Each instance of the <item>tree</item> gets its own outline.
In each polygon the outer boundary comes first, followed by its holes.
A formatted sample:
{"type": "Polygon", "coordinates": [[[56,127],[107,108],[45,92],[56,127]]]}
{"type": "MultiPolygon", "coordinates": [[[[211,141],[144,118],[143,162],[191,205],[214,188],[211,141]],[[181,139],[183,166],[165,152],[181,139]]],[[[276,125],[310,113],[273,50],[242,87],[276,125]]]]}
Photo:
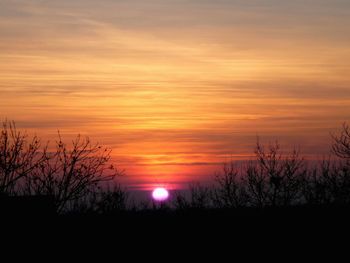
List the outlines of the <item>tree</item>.
{"type": "Polygon", "coordinates": [[[214,190],[213,189],[212,199],[215,206],[221,208],[233,208],[244,207],[248,203],[248,198],[245,185],[242,178],[242,174],[239,173],[234,162],[231,162],[224,165],[221,173],[219,173],[215,176],[215,180],[217,184],[214,190]]]}
{"type": "Polygon", "coordinates": [[[89,138],[78,135],[69,147],[63,142],[59,133],[59,139],[56,143],[55,151],[48,153],[48,157],[33,170],[30,176],[26,177],[26,181],[24,189],[24,193],[31,194],[50,195],[54,197],[56,207],[58,212],[63,212],[68,203],[79,199],[91,192],[93,188],[100,186],[102,182],[113,180],[116,176],[121,174],[114,166],[110,164],[110,157],[111,149],[103,148],[98,144],[92,144],[89,138]]]}
{"type": "Polygon", "coordinates": [[[348,124],[344,122],[342,129],[342,130],[339,135],[336,135],[332,134],[333,141],[332,148],[333,153],[337,156],[350,162],[350,128],[348,124]]]}
{"type": "Polygon", "coordinates": [[[300,156],[299,151],[295,150],[288,154],[282,154],[278,142],[269,145],[267,151],[258,139],[255,151],[256,158],[256,162],[249,162],[246,171],[246,177],[247,190],[251,204],[251,205],[260,207],[269,206],[288,206],[300,201],[301,195],[301,185],[306,172],[306,169],[304,163],[304,159],[300,156]]]}
{"type": "Polygon", "coordinates": [[[308,171],[306,175],[303,180],[302,187],[302,194],[304,201],[307,205],[323,205],[332,203],[332,194],[333,184],[336,178],[333,173],[334,167],[333,163],[330,158],[326,159],[324,158],[320,163],[308,171]]]}
{"type": "Polygon", "coordinates": [[[5,121],[2,124],[2,129],[0,135],[0,194],[9,195],[15,194],[16,186],[18,186],[18,182],[27,177],[37,168],[47,160],[46,147],[40,150],[41,147],[40,140],[35,136],[31,138],[25,133],[17,132],[15,122],[5,121]]]}
{"type": "Polygon", "coordinates": [[[334,202],[338,204],[350,204],[350,128],[347,123],[343,123],[341,132],[337,135],[332,134],[333,143],[332,146],[332,151],[340,160],[334,164],[330,174],[332,174],[324,179],[328,179],[329,183],[332,187],[330,190],[334,202]]]}

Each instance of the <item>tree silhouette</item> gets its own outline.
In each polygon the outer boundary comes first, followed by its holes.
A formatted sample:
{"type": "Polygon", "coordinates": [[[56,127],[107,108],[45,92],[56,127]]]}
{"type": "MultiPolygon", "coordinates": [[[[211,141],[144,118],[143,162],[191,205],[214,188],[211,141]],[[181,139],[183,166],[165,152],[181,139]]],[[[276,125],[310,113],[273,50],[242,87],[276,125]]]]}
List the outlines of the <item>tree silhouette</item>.
{"type": "Polygon", "coordinates": [[[256,161],[250,161],[247,166],[244,178],[246,183],[247,192],[249,196],[249,201],[252,206],[262,207],[269,206],[275,207],[278,206],[287,206],[292,205],[300,201],[301,195],[301,185],[306,173],[305,161],[295,149],[291,152],[283,155],[278,142],[269,145],[267,151],[258,139],[255,151],[256,161]]]}
{"type": "Polygon", "coordinates": [[[237,208],[246,206],[248,201],[248,197],[246,187],[243,181],[242,175],[236,167],[235,163],[232,160],[230,163],[224,164],[223,168],[221,173],[216,174],[215,177],[216,186],[213,191],[212,196],[212,200],[215,207],[222,208],[237,208]]]}
{"type": "Polygon", "coordinates": [[[312,206],[317,205],[332,204],[332,195],[330,189],[332,188],[329,184],[337,178],[332,178],[332,170],[335,167],[332,167],[334,164],[329,157],[328,159],[324,159],[315,167],[308,171],[307,175],[303,178],[302,189],[302,193],[305,203],[312,206]]]}
{"type": "Polygon", "coordinates": [[[97,143],[92,143],[88,137],[83,137],[79,135],[69,144],[64,143],[60,134],[52,150],[49,143],[42,147],[39,139],[35,136],[31,137],[17,130],[14,122],[4,121],[0,136],[0,198],[0,207],[5,208],[17,204],[21,207],[26,198],[29,203],[47,198],[54,206],[58,213],[83,214],[117,214],[122,211],[167,213],[172,208],[182,211],[195,211],[223,209],[227,211],[238,208],[250,208],[258,210],[269,207],[277,208],[308,205],[326,207],[350,206],[350,128],[345,122],[339,134],[333,135],[332,154],[318,163],[307,163],[296,148],[289,152],[282,151],[278,142],[266,145],[261,144],[258,138],[254,151],[255,158],[238,166],[234,161],[224,165],[220,173],[215,174],[215,183],[212,187],[204,186],[199,183],[191,183],[187,192],[179,192],[175,193],[172,203],[158,202],[148,203],[143,206],[128,206],[129,195],[122,187],[113,180],[122,173],[111,164],[111,150],[103,147],[97,143]],[[14,199],[12,195],[24,195],[14,199]],[[39,197],[30,199],[27,195],[39,197]],[[112,181],[112,187],[108,187],[112,181]]]}
{"type": "Polygon", "coordinates": [[[25,194],[48,195],[54,196],[55,200],[55,205],[58,212],[62,212],[68,203],[83,197],[92,191],[92,188],[98,186],[103,182],[113,180],[116,176],[121,174],[114,166],[109,163],[111,150],[104,148],[98,144],[92,144],[88,137],[83,138],[79,134],[69,147],[64,143],[59,134],[59,139],[56,143],[56,147],[55,152],[48,154],[49,158],[47,158],[31,172],[31,176],[26,177],[24,189],[25,194]]]}
{"type": "Polygon", "coordinates": [[[27,177],[36,169],[41,165],[48,160],[47,153],[47,145],[40,150],[41,146],[40,141],[36,136],[29,138],[27,134],[17,131],[15,123],[8,121],[3,121],[0,137],[0,194],[7,195],[11,195],[16,194],[16,187],[19,181],[27,177]]]}
{"type": "Polygon", "coordinates": [[[333,142],[332,147],[333,153],[337,156],[350,162],[350,128],[348,124],[344,122],[341,133],[337,135],[332,134],[333,142]]]}
{"type": "Polygon", "coordinates": [[[212,207],[211,198],[212,195],[210,187],[201,185],[200,183],[196,183],[194,182],[189,184],[188,192],[188,196],[187,197],[184,193],[176,192],[175,193],[175,197],[173,201],[173,206],[174,204],[175,209],[182,210],[187,210],[192,209],[199,210],[204,209],[208,209],[212,207]]]}
{"type": "Polygon", "coordinates": [[[118,184],[114,184],[112,188],[109,186],[105,189],[99,193],[99,198],[97,202],[96,203],[96,208],[98,213],[105,214],[114,214],[123,211],[127,210],[128,202],[129,195],[128,194],[122,186],[118,184]]]}

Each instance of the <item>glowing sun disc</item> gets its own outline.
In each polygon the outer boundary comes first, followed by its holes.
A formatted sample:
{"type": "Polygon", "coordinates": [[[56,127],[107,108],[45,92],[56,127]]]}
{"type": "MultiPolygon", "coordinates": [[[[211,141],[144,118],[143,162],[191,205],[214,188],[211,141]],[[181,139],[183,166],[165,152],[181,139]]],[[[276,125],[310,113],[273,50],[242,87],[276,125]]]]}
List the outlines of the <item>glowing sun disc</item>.
{"type": "Polygon", "coordinates": [[[169,193],[166,189],[162,187],[158,187],[153,190],[152,195],[153,199],[157,201],[164,201],[169,198],[169,193]]]}

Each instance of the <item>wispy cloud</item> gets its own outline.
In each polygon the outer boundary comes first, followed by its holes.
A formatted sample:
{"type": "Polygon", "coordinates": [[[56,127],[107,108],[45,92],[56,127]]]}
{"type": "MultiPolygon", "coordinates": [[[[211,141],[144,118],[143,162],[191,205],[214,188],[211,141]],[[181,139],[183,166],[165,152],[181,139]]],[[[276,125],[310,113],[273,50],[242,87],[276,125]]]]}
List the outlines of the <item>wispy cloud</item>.
{"type": "Polygon", "coordinates": [[[56,136],[57,128],[69,138],[78,133],[86,134],[114,148],[114,157],[140,177],[158,177],[165,173],[168,181],[183,180],[212,172],[212,168],[230,156],[239,159],[249,158],[256,136],[261,135],[268,140],[278,138],[286,144],[302,144],[307,155],[327,152],[328,132],[350,117],[350,76],[350,2],[346,0],[302,0],[291,1],[269,0],[220,0],[216,1],[196,0],[153,0],[149,1],[83,0],[72,1],[2,0],[0,6],[0,118],[15,119],[20,127],[48,138],[56,136]]]}

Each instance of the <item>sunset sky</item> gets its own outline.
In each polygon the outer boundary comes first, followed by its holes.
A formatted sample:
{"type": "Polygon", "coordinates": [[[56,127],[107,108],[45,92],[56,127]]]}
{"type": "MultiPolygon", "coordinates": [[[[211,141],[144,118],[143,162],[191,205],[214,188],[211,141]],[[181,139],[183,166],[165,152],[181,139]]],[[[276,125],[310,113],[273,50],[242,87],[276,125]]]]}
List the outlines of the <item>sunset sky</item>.
{"type": "Polygon", "coordinates": [[[306,157],[315,158],[329,152],[330,133],[340,127],[343,121],[350,121],[350,0],[344,0],[140,0],[0,0],[0,119],[15,120],[18,127],[37,134],[45,140],[53,140],[59,130],[68,141],[78,132],[113,149],[113,160],[126,170],[126,181],[129,186],[138,189],[146,189],[160,184],[174,189],[192,181],[208,180],[224,161],[232,159],[249,159],[258,134],[264,143],[278,139],[282,145],[300,147],[306,157]]]}

